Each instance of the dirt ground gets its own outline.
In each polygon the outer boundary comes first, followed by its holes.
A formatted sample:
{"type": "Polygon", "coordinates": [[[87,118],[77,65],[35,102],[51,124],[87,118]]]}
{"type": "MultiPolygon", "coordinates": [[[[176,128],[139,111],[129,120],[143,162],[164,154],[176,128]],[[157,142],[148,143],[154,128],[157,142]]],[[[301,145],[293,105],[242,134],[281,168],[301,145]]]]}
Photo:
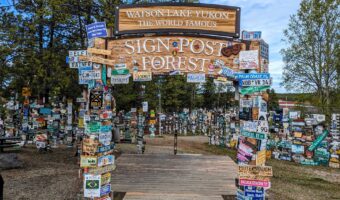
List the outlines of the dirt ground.
{"type": "MultiPolygon", "coordinates": [[[[78,174],[79,167],[76,157],[74,157],[75,149],[64,147],[57,148],[51,153],[38,153],[35,146],[28,146],[17,152],[19,159],[24,162],[24,168],[7,170],[1,172],[5,182],[4,189],[4,200],[11,200],[23,199],[32,200],[39,199],[46,200],[56,200],[77,199],[77,195],[80,193],[81,183],[78,174]]],[[[269,160],[267,164],[273,166],[274,177],[272,179],[272,187],[269,192],[270,199],[290,200],[301,199],[340,199],[340,170],[326,167],[319,167],[303,166],[289,162],[273,160],[269,160]]],[[[201,136],[178,137],[178,153],[188,153],[218,155],[226,155],[235,158],[235,151],[215,146],[210,146],[207,144],[208,138],[201,136]]],[[[147,144],[145,153],[151,154],[156,153],[160,153],[173,154],[174,150],[173,146],[174,136],[165,136],[161,138],[150,138],[146,137],[147,144]]],[[[118,144],[117,149],[123,153],[136,153],[136,145],[132,144],[118,144]]]]}

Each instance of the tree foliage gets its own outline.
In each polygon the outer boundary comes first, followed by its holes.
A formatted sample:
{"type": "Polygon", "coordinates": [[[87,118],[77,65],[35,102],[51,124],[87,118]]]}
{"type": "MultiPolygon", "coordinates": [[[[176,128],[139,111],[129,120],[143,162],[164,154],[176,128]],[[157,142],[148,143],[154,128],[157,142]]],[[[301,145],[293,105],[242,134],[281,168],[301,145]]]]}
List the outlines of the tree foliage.
{"type": "Polygon", "coordinates": [[[332,96],[339,93],[339,43],[340,19],[339,0],[303,0],[297,13],[291,17],[288,27],[284,32],[285,37],[288,47],[282,50],[283,58],[285,64],[283,76],[283,83],[287,89],[302,92],[314,93],[318,97],[317,101],[312,102],[317,106],[322,107],[324,112],[330,114],[332,104],[336,101],[332,96]]]}

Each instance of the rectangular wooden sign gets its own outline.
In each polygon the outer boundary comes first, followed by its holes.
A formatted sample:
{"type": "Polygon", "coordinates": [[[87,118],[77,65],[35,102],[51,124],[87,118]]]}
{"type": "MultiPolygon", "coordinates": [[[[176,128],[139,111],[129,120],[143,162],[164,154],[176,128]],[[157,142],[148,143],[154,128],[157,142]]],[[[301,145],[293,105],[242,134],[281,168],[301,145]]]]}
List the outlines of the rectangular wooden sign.
{"type": "MultiPolygon", "coordinates": [[[[95,48],[100,49],[105,49],[105,47],[111,50],[111,55],[106,57],[106,61],[112,61],[111,64],[113,70],[117,68],[117,64],[124,65],[131,72],[148,71],[154,74],[166,74],[175,71],[187,73],[202,73],[214,75],[218,75],[222,68],[228,67],[231,70],[235,72],[239,71],[239,65],[237,62],[239,52],[248,48],[254,49],[258,49],[260,47],[254,42],[250,42],[248,47],[246,43],[224,39],[220,39],[195,36],[149,36],[147,37],[141,37],[117,39],[107,39],[107,46],[105,46],[105,40],[97,38],[95,41],[95,48]],[[223,62],[223,66],[219,65],[223,62]]],[[[82,57],[80,58],[82,59],[90,61],[91,57],[87,59],[82,57]]],[[[93,58],[91,62],[95,62],[93,58]]]]}
{"type": "Polygon", "coordinates": [[[241,166],[240,164],[239,169],[239,176],[255,175],[260,176],[270,177],[273,176],[272,167],[270,166],[259,166],[243,165],[241,166]]]}
{"type": "Polygon", "coordinates": [[[167,33],[171,32],[180,33],[198,33],[238,37],[240,36],[240,8],[238,7],[208,4],[201,4],[165,3],[161,4],[125,5],[121,5],[116,7],[115,31],[114,34],[125,34],[148,33],[167,33]]]}

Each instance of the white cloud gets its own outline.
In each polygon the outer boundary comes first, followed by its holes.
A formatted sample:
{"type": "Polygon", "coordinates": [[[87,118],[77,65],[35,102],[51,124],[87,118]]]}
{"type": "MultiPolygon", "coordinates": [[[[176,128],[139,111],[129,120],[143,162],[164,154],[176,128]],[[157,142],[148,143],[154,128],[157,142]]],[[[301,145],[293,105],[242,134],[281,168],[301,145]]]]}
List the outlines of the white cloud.
{"type": "Polygon", "coordinates": [[[241,30],[256,31],[262,31],[262,37],[269,45],[270,60],[269,69],[270,74],[273,78],[273,83],[272,87],[278,92],[288,92],[278,84],[282,81],[282,76],[283,66],[282,57],[279,52],[286,45],[282,42],[283,36],[283,31],[287,26],[291,15],[295,14],[299,8],[300,0],[211,0],[204,0],[200,3],[206,3],[217,4],[241,7],[241,30]]]}

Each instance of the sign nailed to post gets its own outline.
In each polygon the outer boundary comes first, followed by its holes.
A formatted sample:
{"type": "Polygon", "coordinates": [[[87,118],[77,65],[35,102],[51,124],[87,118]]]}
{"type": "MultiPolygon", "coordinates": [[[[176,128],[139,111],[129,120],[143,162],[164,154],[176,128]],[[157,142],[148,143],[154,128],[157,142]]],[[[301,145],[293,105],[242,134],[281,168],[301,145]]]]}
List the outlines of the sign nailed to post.
{"type": "Polygon", "coordinates": [[[97,22],[95,23],[94,23],[87,25],[86,26],[87,35],[88,39],[90,39],[98,37],[107,37],[106,25],[105,22],[97,22]]]}
{"type": "Polygon", "coordinates": [[[187,82],[190,83],[202,83],[206,82],[205,75],[206,74],[187,74],[187,82]]]}
{"type": "Polygon", "coordinates": [[[194,32],[235,37],[240,37],[240,7],[235,7],[218,5],[198,4],[170,4],[157,4],[135,5],[125,5],[117,6],[116,9],[115,34],[137,33],[174,32],[188,32],[192,33],[194,32]]]}

